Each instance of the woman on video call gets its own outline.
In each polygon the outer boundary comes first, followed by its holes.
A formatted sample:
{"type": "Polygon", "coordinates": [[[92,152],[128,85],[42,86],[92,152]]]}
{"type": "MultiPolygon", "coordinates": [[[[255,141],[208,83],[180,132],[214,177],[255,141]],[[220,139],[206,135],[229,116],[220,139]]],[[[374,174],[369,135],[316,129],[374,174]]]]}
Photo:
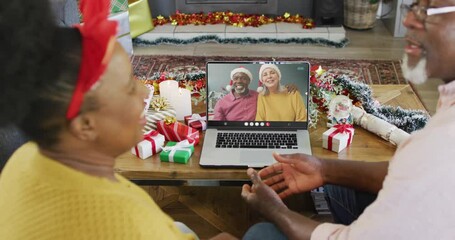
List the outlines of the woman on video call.
{"type": "Polygon", "coordinates": [[[306,109],[302,98],[300,92],[297,91],[290,93],[280,84],[281,80],[281,73],[278,67],[273,64],[263,64],[259,71],[259,80],[263,87],[259,91],[257,106],[256,121],[306,121],[307,118],[306,113],[306,109]]]}

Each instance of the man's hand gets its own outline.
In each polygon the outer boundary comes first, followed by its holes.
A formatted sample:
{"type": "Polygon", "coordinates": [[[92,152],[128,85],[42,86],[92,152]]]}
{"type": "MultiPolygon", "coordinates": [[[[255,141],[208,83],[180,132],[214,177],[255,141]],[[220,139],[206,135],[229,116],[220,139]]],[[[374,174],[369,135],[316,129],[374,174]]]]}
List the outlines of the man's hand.
{"type": "Polygon", "coordinates": [[[293,84],[288,84],[286,85],[285,86],[286,90],[287,88],[288,93],[293,93],[300,90],[298,89],[297,85],[293,84]]]}
{"type": "Polygon", "coordinates": [[[322,169],[322,163],[319,159],[309,155],[303,154],[296,154],[280,155],[274,152],[273,156],[278,162],[259,171],[260,178],[264,179],[263,183],[268,185],[277,192],[280,198],[284,198],[297,193],[305,192],[318,187],[324,184],[322,169]]]}
{"type": "Polygon", "coordinates": [[[282,201],[276,193],[270,187],[263,183],[258,174],[254,169],[251,168],[246,171],[252,181],[252,186],[245,184],[243,185],[241,194],[245,201],[252,207],[259,212],[270,221],[273,221],[275,214],[279,212],[284,209],[287,209],[286,205],[282,201]]]}

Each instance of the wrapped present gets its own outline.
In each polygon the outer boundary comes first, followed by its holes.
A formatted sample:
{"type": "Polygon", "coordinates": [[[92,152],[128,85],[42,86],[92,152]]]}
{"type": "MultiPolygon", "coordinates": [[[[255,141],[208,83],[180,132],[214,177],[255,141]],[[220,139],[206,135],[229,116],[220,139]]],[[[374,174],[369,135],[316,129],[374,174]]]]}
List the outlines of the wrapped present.
{"type": "Polygon", "coordinates": [[[132,38],[136,38],[137,36],[149,31],[154,28],[152,19],[148,2],[148,0],[129,0],[129,9],[128,7],[129,14],[129,18],[132,38]]]}
{"type": "Polygon", "coordinates": [[[185,140],[189,140],[191,144],[197,145],[199,142],[199,131],[193,128],[176,121],[175,117],[168,117],[164,120],[159,121],[157,125],[157,129],[160,133],[164,135],[167,141],[171,141],[178,142],[185,140]]]}
{"type": "Polygon", "coordinates": [[[202,130],[206,130],[207,126],[207,118],[206,113],[202,113],[200,114],[193,114],[189,116],[185,116],[184,118],[185,122],[187,125],[196,129],[202,130]]]}
{"type": "Polygon", "coordinates": [[[126,11],[128,10],[128,0],[111,0],[110,3],[111,13],[116,13],[126,11]]]}
{"type": "Polygon", "coordinates": [[[186,164],[194,151],[194,145],[187,140],[183,140],[185,141],[177,142],[168,142],[161,153],[160,154],[160,160],[163,162],[170,162],[181,163],[186,164]]]}
{"type": "Polygon", "coordinates": [[[338,124],[323,133],[323,138],[322,136],[323,144],[323,148],[333,151],[338,153],[344,149],[352,143],[352,141],[354,133],[354,129],[352,125],[348,124],[338,124]]]}
{"type": "Polygon", "coordinates": [[[157,129],[157,123],[162,120],[163,120],[167,117],[176,117],[176,112],[174,108],[163,98],[159,96],[154,96],[151,101],[150,106],[148,110],[145,115],[147,122],[145,128],[144,126],[144,131],[146,132],[157,129]]]}
{"type": "Polygon", "coordinates": [[[158,133],[160,132],[157,131],[153,131],[146,133],[144,136],[144,140],[138,143],[135,147],[131,149],[132,154],[136,155],[137,156],[142,159],[145,159],[161,151],[162,148],[164,144],[165,140],[164,136],[158,133]]]}
{"type": "Polygon", "coordinates": [[[133,49],[132,40],[130,32],[129,14],[127,10],[122,12],[117,12],[109,16],[109,19],[117,22],[118,24],[117,40],[129,55],[130,57],[133,53],[133,49]]]}

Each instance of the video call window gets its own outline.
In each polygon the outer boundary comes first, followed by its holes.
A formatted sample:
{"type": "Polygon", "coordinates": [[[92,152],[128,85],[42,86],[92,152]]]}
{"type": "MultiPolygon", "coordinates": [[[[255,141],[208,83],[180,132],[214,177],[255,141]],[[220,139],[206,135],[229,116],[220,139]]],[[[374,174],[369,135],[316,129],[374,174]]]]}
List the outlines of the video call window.
{"type": "Polygon", "coordinates": [[[233,122],[243,122],[247,121],[264,122],[307,122],[308,116],[308,103],[309,73],[310,65],[306,62],[231,62],[227,63],[217,62],[209,62],[207,65],[207,74],[208,112],[211,116],[208,121],[233,122]]]}

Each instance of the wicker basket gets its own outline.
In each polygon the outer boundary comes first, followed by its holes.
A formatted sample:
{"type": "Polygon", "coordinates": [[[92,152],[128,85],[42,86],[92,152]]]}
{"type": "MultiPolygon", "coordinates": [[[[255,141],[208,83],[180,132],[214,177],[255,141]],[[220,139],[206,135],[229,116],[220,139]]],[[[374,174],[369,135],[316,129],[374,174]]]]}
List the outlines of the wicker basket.
{"type": "Polygon", "coordinates": [[[344,0],[344,25],[349,28],[362,30],[365,29],[370,29],[374,27],[376,22],[376,15],[378,8],[379,4],[377,3],[372,4],[369,0],[344,0]]]}

